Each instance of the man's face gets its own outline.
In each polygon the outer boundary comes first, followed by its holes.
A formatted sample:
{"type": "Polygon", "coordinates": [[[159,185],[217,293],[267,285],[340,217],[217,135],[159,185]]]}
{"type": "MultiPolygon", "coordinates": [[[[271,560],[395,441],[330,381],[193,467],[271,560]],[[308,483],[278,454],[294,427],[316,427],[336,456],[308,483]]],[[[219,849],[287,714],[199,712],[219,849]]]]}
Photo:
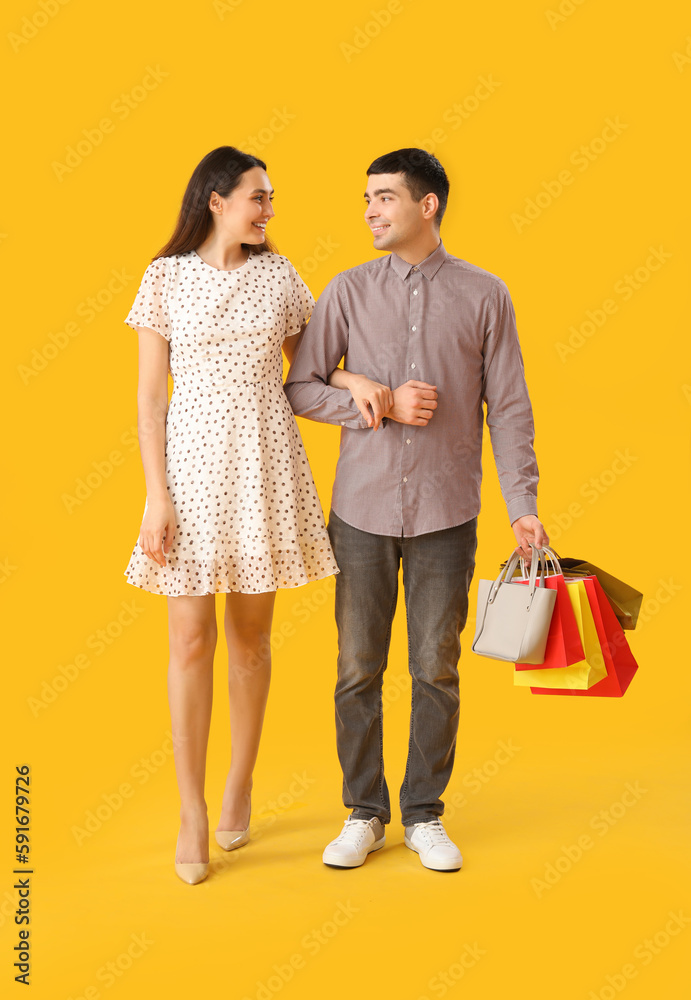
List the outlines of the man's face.
{"type": "Polygon", "coordinates": [[[365,193],[366,209],[364,217],[374,236],[374,248],[383,251],[392,251],[416,240],[423,231],[423,212],[424,198],[419,203],[413,200],[402,173],[371,174],[368,179],[368,185],[365,193]]]}

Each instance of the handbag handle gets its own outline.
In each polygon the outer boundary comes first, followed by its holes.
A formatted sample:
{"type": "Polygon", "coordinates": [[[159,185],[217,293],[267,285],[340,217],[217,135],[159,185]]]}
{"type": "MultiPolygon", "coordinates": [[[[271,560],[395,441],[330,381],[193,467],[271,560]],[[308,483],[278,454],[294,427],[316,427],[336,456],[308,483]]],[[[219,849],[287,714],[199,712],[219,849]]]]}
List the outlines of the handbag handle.
{"type": "MultiPolygon", "coordinates": [[[[509,582],[512,577],[519,560],[522,558],[518,552],[514,551],[492,585],[487,600],[488,605],[493,603],[502,583],[509,582]]],[[[541,561],[541,550],[529,542],[534,553],[531,562],[528,592],[528,609],[530,608],[535,590],[538,583],[537,576],[538,564],[541,568],[539,585],[544,588],[544,574],[545,568],[541,561]]]]}

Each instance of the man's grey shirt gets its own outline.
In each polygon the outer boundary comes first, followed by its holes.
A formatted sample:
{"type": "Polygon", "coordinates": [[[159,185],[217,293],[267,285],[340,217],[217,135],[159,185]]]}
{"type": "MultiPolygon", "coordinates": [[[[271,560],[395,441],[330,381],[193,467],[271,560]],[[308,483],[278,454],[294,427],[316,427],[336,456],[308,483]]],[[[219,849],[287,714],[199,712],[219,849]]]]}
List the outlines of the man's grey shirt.
{"type": "Polygon", "coordinates": [[[533,447],[534,425],[512,303],[507,286],[498,276],[449,254],[442,243],[416,267],[393,253],[342,272],[331,280],[319,298],[300,343],[285,383],[285,392],[295,414],[341,426],[341,442],[331,507],[344,522],[370,533],[409,537],[462,524],[480,513],[483,400],[499,479],[510,521],[537,512],[538,469],[533,447]],[[437,386],[438,406],[426,427],[403,424],[387,418],[376,432],[367,426],[348,390],[331,387],[326,380],[343,357],[345,370],[361,373],[394,389],[413,378],[437,386]]]}

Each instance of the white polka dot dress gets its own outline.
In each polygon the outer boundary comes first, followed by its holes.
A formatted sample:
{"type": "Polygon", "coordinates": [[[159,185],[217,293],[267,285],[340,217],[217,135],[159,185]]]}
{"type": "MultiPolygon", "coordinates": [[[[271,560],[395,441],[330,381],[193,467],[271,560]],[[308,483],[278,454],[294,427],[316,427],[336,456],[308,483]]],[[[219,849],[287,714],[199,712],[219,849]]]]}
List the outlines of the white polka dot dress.
{"type": "Polygon", "coordinates": [[[165,454],[167,488],[178,519],[164,568],[145,555],[137,541],[124,572],[130,584],[166,596],[201,595],[222,592],[262,593],[297,586],[338,572],[316,490],[295,418],[283,390],[281,346],[285,336],[296,334],[311,314],[315,300],[290,262],[280,254],[251,252],[246,264],[229,272],[205,263],[195,250],[157,259],[148,265],[126,324],[151,328],[169,341],[169,363],[174,385],[166,417],[165,454]]]}

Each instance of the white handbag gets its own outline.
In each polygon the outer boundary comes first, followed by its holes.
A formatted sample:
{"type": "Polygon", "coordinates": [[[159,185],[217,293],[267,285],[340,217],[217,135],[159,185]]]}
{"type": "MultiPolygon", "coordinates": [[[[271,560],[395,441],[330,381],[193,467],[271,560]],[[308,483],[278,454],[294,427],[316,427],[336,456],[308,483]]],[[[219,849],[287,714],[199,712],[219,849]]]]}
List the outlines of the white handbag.
{"type": "Polygon", "coordinates": [[[521,555],[515,550],[495,580],[479,580],[476,627],[472,650],[481,655],[514,663],[540,664],[544,662],[547,638],[557,593],[545,586],[546,563],[543,550],[531,544],[532,554],[528,584],[511,581],[521,555]]]}

